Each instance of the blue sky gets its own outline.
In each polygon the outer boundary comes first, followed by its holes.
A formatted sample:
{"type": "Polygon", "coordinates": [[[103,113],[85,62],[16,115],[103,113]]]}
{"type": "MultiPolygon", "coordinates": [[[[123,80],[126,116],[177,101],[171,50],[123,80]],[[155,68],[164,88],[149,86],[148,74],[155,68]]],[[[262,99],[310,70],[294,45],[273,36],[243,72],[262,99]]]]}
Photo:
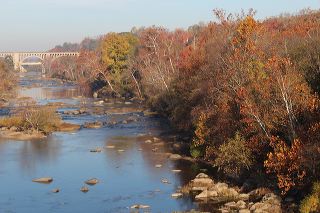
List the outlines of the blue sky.
{"type": "Polygon", "coordinates": [[[88,36],[92,37],[112,31],[118,32],[123,31],[128,31],[134,26],[145,26],[158,25],[173,29],[177,27],[181,27],[185,28],[201,21],[207,22],[213,19],[212,9],[217,8],[225,9],[228,12],[239,12],[243,9],[246,10],[250,8],[257,10],[257,18],[262,18],[277,15],[281,13],[294,13],[304,8],[320,9],[320,0],[270,0],[266,1],[258,0],[0,0],[0,17],[1,21],[0,34],[0,51],[44,51],[56,45],[65,42],[78,42],[88,36]]]}

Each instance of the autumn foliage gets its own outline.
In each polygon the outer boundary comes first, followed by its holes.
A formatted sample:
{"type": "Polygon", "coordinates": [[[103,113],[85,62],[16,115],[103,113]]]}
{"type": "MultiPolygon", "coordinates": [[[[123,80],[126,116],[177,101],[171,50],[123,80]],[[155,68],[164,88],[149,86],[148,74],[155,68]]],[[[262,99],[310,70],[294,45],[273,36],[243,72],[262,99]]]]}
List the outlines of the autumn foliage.
{"type": "Polygon", "coordinates": [[[220,10],[215,10],[216,21],[207,24],[191,26],[187,31],[179,29],[171,31],[162,27],[136,28],[131,33],[110,33],[100,39],[98,47],[94,50],[83,50],[77,62],[71,67],[59,62],[60,74],[72,79],[86,81],[92,85],[99,85],[99,91],[128,98],[135,96],[145,99],[147,104],[168,118],[176,129],[193,134],[193,138],[190,142],[190,152],[192,156],[214,162],[224,171],[232,175],[241,176],[245,170],[257,170],[266,172],[271,180],[275,180],[278,186],[284,194],[307,185],[319,178],[320,174],[320,116],[319,112],[320,46],[320,11],[303,11],[296,15],[275,17],[262,21],[256,21],[254,11],[237,15],[228,14],[220,10]],[[236,161],[237,168],[232,167],[236,161]]]}

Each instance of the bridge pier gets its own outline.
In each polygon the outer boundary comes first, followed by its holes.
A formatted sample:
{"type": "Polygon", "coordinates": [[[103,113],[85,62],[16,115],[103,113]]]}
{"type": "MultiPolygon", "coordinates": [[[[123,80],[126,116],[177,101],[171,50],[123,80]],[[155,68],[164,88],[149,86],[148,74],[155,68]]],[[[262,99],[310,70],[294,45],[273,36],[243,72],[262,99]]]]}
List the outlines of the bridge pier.
{"type": "Polygon", "coordinates": [[[45,67],[42,63],[42,74],[45,74],[46,72],[45,67]]]}
{"type": "Polygon", "coordinates": [[[27,72],[27,71],[21,64],[19,67],[19,71],[22,72],[27,72]]]}

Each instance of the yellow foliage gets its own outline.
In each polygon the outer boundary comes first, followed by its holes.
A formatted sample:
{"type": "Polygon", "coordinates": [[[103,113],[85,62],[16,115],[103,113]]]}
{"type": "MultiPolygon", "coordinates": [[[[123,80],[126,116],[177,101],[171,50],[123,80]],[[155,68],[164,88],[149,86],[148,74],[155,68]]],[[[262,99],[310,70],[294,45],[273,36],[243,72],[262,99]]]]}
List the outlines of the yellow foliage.
{"type": "Polygon", "coordinates": [[[320,184],[319,182],[315,182],[313,186],[313,190],[311,194],[312,195],[307,196],[301,203],[300,208],[300,212],[303,213],[319,212],[320,208],[320,184]]]}
{"type": "Polygon", "coordinates": [[[7,127],[9,128],[14,126],[17,127],[21,126],[23,124],[23,120],[22,117],[16,116],[12,116],[10,117],[4,117],[0,119],[0,127],[7,127]]]}
{"type": "Polygon", "coordinates": [[[202,146],[200,145],[205,145],[209,130],[207,126],[206,128],[206,122],[208,118],[207,114],[203,113],[201,113],[201,114],[196,125],[195,136],[197,136],[193,139],[193,143],[195,147],[202,146]]]}

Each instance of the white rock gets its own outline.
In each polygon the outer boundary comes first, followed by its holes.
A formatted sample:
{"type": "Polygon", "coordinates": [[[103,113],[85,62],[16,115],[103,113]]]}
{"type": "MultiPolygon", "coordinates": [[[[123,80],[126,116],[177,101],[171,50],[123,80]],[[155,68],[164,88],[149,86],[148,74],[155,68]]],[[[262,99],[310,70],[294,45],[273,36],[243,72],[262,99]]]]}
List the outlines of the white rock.
{"type": "Polygon", "coordinates": [[[171,197],[176,198],[182,197],[184,195],[181,193],[173,193],[171,196],[171,197]]]}

